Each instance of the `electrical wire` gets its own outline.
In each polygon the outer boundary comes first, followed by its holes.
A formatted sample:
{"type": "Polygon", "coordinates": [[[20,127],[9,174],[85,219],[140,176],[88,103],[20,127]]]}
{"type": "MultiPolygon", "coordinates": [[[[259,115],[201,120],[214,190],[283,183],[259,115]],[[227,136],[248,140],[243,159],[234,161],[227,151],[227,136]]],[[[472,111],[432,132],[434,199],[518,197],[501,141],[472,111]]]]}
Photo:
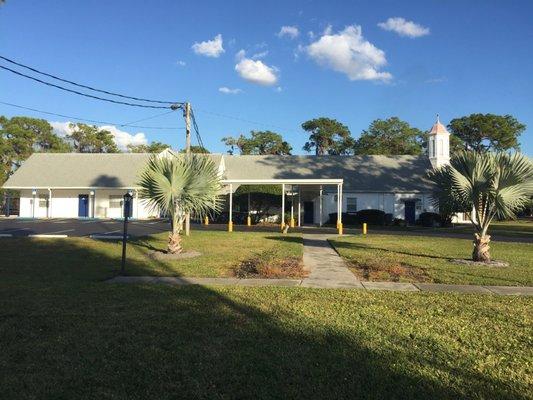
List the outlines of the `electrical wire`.
{"type": "Polygon", "coordinates": [[[81,84],[44,72],[32,67],[23,64],[15,61],[4,56],[0,55],[0,59],[2,59],[10,63],[37,73],[72,85],[98,92],[127,99],[162,104],[178,104],[180,105],[184,104],[180,102],[170,101],[155,100],[130,96],[124,95],[117,93],[104,90],[81,84]]]}
{"type": "Polygon", "coordinates": [[[279,129],[286,131],[291,131],[294,129],[290,129],[272,124],[264,123],[259,122],[241,118],[239,117],[231,116],[219,113],[209,111],[201,109],[196,109],[199,111],[203,113],[223,118],[235,120],[247,123],[254,125],[269,127],[279,129]]]}
{"type": "Polygon", "coordinates": [[[191,117],[196,136],[199,146],[200,146],[205,149],[200,133],[199,128],[197,124],[193,109],[191,107],[191,117]]]}
{"type": "MultiPolygon", "coordinates": [[[[121,127],[126,127],[146,129],[162,130],[185,129],[184,127],[179,127],[175,126],[171,127],[149,126],[133,125],[135,123],[143,120],[139,120],[127,123],[116,123],[112,122],[95,120],[91,119],[83,118],[61,114],[37,109],[28,107],[6,102],[0,101],[0,104],[6,105],[17,108],[31,111],[44,114],[49,115],[85,122],[94,123],[105,125],[113,125],[121,127]]],[[[165,115],[173,111],[160,114],[143,119],[144,120],[150,119],[154,118],[158,116],[165,115]]]]}
{"type": "Polygon", "coordinates": [[[84,93],[74,90],[70,89],[48,82],[39,79],[22,73],[1,65],[0,64],[0,68],[11,72],[17,75],[30,79],[48,86],[54,87],[59,89],[65,91],[91,98],[103,101],[135,107],[147,108],[156,109],[168,109],[172,106],[162,106],[148,105],[133,103],[125,102],[109,99],[104,98],[84,93]]]}

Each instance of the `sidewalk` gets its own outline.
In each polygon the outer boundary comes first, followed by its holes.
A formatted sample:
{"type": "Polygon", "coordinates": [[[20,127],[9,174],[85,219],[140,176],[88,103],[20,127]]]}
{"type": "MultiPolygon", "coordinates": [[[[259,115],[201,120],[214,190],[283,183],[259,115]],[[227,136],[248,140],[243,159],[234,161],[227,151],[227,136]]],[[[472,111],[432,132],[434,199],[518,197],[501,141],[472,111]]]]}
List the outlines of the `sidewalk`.
{"type": "Polygon", "coordinates": [[[105,282],[113,283],[154,284],[185,285],[229,285],[259,287],[264,286],[327,288],[337,288],[367,290],[377,290],[411,292],[420,292],[478,294],[513,295],[521,295],[528,296],[533,295],[533,287],[497,286],[462,285],[446,284],[412,283],[359,281],[353,273],[349,270],[344,261],[330,245],[327,239],[336,235],[303,235],[304,252],[303,257],[304,267],[310,274],[304,279],[250,279],[228,278],[196,278],[174,277],[132,276],[118,276],[105,282]]]}

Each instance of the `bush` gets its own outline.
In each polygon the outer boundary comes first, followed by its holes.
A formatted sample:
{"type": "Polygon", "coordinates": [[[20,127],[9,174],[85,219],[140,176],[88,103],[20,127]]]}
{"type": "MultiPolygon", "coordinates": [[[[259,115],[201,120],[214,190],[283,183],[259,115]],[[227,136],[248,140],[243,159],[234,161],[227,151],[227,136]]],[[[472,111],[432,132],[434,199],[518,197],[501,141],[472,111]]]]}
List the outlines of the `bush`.
{"type": "Polygon", "coordinates": [[[400,218],[395,218],[393,221],[393,225],[396,226],[402,226],[402,227],[406,226],[406,223],[404,219],[400,218]]]}
{"type": "MultiPolygon", "coordinates": [[[[357,214],[349,213],[342,213],[342,221],[343,225],[354,225],[358,224],[357,214]]],[[[338,213],[334,212],[336,213],[330,213],[329,215],[329,219],[328,223],[336,226],[338,213]]]]}
{"type": "Polygon", "coordinates": [[[416,222],[417,225],[421,225],[425,227],[430,227],[441,226],[443,221],[441,215],[437,213],[429,212],[425,212],[420,214],[418,219],[416,222]]]}
{"type": "Polygon", "coordinates": [[[295,257],[291,257],[281,258],[279,254],[273,250],[265,250],[241,262],[234,270],[235,276],[239,278],[300,278],[306,276],[301,260],[295,257]]]}
{"type": "Polygon", "coordinates": [[[357,219],[360,224],[365,223],[372,225],[385,225],[385,212],[381,210],[373,209],[369,209],[367,210],[361,210],[357,212],[357,219]]]}
{"type": "Polygon", "coordinates": [[[385,216],[385,224],[387,225],[391,225],[393,222],[393,214],[391,213],[386,213],[385,216]]]}

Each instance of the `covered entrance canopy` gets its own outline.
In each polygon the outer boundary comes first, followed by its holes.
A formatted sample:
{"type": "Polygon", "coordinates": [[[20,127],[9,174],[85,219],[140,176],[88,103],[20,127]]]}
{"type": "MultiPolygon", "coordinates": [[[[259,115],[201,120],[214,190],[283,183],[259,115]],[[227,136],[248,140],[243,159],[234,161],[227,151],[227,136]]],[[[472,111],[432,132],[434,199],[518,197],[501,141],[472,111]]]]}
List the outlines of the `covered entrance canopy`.
{"type": "Polygon", "coordinates": [[[293,189],[295,185],[298,189],[297,194],[298,198],[297,209],[297,221],[294,220],[294,213],[293,204],[291,200],[291,211],[290,226],[294,227],[296,222],[297,226],[301,226],[301,186],[314,186],[319,188],[319,202],[320,214],[319,225],[322,225],[323,187],[328,185],[337,187],[337,228],[342,235],[342,201],[343,179],[314,179],[296,178],[294,179],[224,179],[220,182],[228,188],[229,196],[229,214],[228,231],[233,231],[233,197],[234,187],[244,185],[280,185],[282,188],[282,193],[281,208],[282,212],[281,225],[282,230],[285,226],[285,218],[284,218],[287,187],[291,187],[291,199],[295,196],[293,189]]]}

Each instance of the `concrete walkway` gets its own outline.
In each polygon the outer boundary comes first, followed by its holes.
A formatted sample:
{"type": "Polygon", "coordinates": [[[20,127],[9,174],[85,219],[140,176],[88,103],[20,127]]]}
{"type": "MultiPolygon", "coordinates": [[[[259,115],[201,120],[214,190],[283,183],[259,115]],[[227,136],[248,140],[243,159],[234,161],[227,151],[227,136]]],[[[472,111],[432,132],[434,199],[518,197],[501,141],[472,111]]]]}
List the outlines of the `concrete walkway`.
{"type": "Polygon", "coordinates": [[[308,278],[303,279],[301,286],[307,287],[328,288],[363,288],[362,284],[348,268],[345,262],[330,245],[327,239],[334,235],[303,235],[303,242],[304,246],[303,257],[304,268],[309,272],[308,278]]]}
{"type": "Polygon", "coordinates": [[[227,278],[197,278],[175,277],[135,276],[120,276],[107,280],[108,283],[146,284],[187,285],[227,285],[256,287],[265,286],[292,287],[336,288],[371,290],[379,290],[409,292],[434,292],[441,293],[445,292],[473,294],[520,295],[533,296],[533,287],[497,286],[464,285],[444,284],[382,282],[360,282],[347,267],[344,261],[329,244],[327,239],[336,235],[304,235],[304,267],[310,274],[304,279],[249,279],[227,278]]]}

